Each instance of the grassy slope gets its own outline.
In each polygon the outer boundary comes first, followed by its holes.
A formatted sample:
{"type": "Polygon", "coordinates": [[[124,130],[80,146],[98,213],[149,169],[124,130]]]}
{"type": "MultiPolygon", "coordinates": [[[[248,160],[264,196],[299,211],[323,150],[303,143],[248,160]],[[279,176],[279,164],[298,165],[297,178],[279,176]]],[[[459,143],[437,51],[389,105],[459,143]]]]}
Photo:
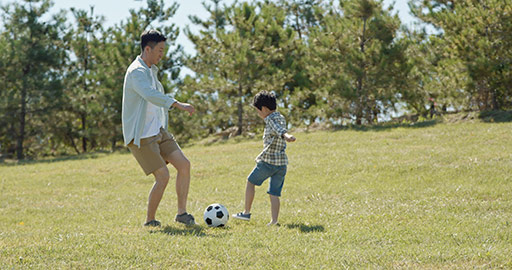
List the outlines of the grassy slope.
{"type": "Polygon", "coordinates": [[[104,268],[198,268],[219,269],[244,267],[267,269],[302,268],[306,269],[381,268],[512,268],[512,123],[472,123],[444,124],[421,128],[376,129],[364,131],[348,130],[332,132],[297,133],[298,141],[287,146],[290,163],[283,193],[280,220],[282,227],[268,229],[265,225],[270,218],[270,206],[266,193],[267,183],[258,188],[253,209],[253,219],[249,224],[231,219],[225,229],[208,229],[202,221],[202,212],[209,203],[223,203],[233,213],[242,209],[246,177],[254,166],[253,159],[261,149],[261,141],[257,139],[247,142],[188,147],[183,150],[193,163],[193,177],[189,199],[189,210],[201,223],[197,227],[187,228],[173,222],[176,200],[174,185],[170,183],[157,215],[164,225],[161,229],[148,229],[141,226],[145,216],[147,195],[152,183],[152,177],[145,177],[130,154],[99,155],[82,159],[0,167],[0,259],[7,268],[104,268]]]}

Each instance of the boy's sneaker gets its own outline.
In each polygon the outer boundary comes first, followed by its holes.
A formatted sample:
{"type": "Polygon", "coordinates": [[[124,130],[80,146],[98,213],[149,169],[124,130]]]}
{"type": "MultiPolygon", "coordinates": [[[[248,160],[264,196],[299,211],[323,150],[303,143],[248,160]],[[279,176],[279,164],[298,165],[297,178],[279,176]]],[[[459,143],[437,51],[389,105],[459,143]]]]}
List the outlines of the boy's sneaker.
{"type": "Polygon", "coordinates": [[[186,213],[184,213],[180,215],[176,215],[175,220],[177,222],[184,223],[182,224],[189,225],[196,225],[194,217],[192,215],[185,212],[186,213]]]}
{"type": "Polygon", "coordinates": [[[231,215],[233,216],[231,217],[242,220],[249,221],[251,217],[251,216],[250,212],[249,214],[245,214],[242,212],[240,212],[236,214],[231,215]]]}
{"type": "Polygon", "coordinates": [[[149,227],[157,227],[161,226],[161,223],[158,221],[156,220],[152,220],[147,222],[144,224],[144,226],[149,227]]]}

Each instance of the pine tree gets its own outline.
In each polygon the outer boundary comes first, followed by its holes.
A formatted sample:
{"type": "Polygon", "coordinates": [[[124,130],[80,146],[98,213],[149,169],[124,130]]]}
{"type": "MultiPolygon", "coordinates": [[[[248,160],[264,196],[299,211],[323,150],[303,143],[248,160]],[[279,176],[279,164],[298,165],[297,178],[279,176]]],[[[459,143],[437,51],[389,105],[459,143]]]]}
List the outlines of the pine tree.
{"type": "Polygon", "coordinates": [[[473,105],[471,107],[481,110],[493,110],[509,108],[512,103],[512,81],[511,77],[512,63],[512,53],[510,49],[512,45],[512,4],[510,0],[497,0],[481,1],[473,0],[451,1],[416,1],[410,3],[413,12],[417,17],[439,29],[438,38],[443,41],[444,50],[443,54],[448,58],[461,60],[470,78],[465,90],[468,98],[473,105]]]}
{"type": "Polygon", "coordinates": [[[218,12],[221,8],[218,1],[213,1],[215,8],[205,4],[206,9],[211,13],[210,18],[205,21],[194,18],[195,24],[202,26],[203,30],[197,35],[187,32],[190,39],[196,46],[198,54],[188,60],[188,65],[196,74],[196,80],[195,87],[205,92],[210,103],[210,113],[221,116],[216,128],[225,129],[236,126],[236,135],[239,135],[250,126],[254,126],[257,119],[250,107],[252,95],[261,90],[274,91],[279,98],[284,96],[286,82],[292,78],[286,70],[291,64],[290,52],[293,48],[294,33],[291,28],[285,29],[286,13],[274,3],[236,3],[229,7],[222,7],[223,12],[218,12]],[[215,103],[222,103],[221,108],[215,103]]]}
{"type": "Polygon", "coordinates": [[[8,40],[3,33],[0,37],[0,50],[5,53],[0,54],[0,115],[3,115],[0,118],[0,158],[6,153],[15,151],[12,146],[11,142],[15,140],[10,138],[9,134],[14,134],[12,116],[16,108],[13,97],[14,91],[9,90],[10,85],[9,80],[10,80],[9,75],[10,56],[7,52],[9,47],[8,40]]]}
{"type": "Polygon", "coordinates": [[[310,52],[307,44],[311,35],[311,28],[319,26],[325,11],[321,1],[311,0],[302,0],[284,1],[279,1],[281,7],[286,13],[286,27],[291,27],[295,32],[293,44],[293,49],[289,50],[289,54],[287,57],[291,60],[291,64],[287,71],[290,73],[291,79],[286,84],[287,94],[290,104],[289,122],[295,125],[299,126],[304,124],[308,125],[314,123],[315,119],[323,116],[322,107],[324,104],[321,97],[321,93],[313,84],[311,80],[311,73],[307,71],[315,68],[311,66],[310,52]]]}
{"type": "Polygon", "coordinates": [[[9,104],[7,109],[11,117],[8,120],[9,138],[16,142],[16,155],[18,159],[23,159],[27,151],[31,157],[37,155],[41,147],[45,145],[48,140],[48,132],[49,126],[45,124],[45,119],[49,118],[53,112],[59,109],[61,105],[62,89],[61,81],[62,75],[61,70],[66,56],[65,47],[63,43],[65,17],[61,12],[47,21],[40,20],[51,8],[51,2],[47,0],[26,0],[22,3],[12,3],[2,7],[4,14],[4,24],[5,30],[2,34],[4,41],[6,60],[8,64],[2,72],[6,76],[5,89],[9,104]]]}
{"type": "MultiPolygon", "coordinates": [[[[94,8],[92,5],[89,12],[83,10],[71,9],[75,19],[76,25],[70,34],[69,42],[73,60],[68,66],[69,70],[66,78],[71,94],[67,96],[69,99],[69,110],[77,116],[70,115],[68,121],[73,121],[76,117],[80,125],[76,133],[81,137],[82,145],[82,152],[88,152],[87,143],[91,143],[90,148],[94,148],[96,144],[95,127],[94,121],[100,117],[102,112],[102,107],[98,102],[98,86],[100,83],[97,73],[97,65],[102,64],[97,62],[95,55],[100,42],[98,38],[102,31],[103,16],[94,16],[94,8]]],[[[70,138],[74,145],[74,137],[70,138]]],[[[73,126],[72,122],[69,126],[73,126]]]]}
{"type": "Polygon", "coordinates": [[[356,124],[369,123],[377,121],[379,114],[384,113],[393,108],[398,101],[401,82],[406,76],[408,69],[406,65],[405,52],[407,44],[396,41],[400,22],[397,15],[392,16],[389,10],[382,9],[382,1],[366,0],[341,0],[338,8],[333,5],[326,13],[322,20],[321,25],[313,29],[310,39],[310,47],[313,65],[309,66],[312,80],[319,91],[323,92],[323,98],[327,104],[325,117],[336,123],[340,123],[346,119],[354,119],[356,124]]]}
{"type": "Polygon", "coordinates": [[[469,107],[467,96],[459,90],[464,88],[466,83],[469,78],[463,64],[459,59],[446,57],[444,48],[445,42],[441,39],[434,35],[428,35],[424,29],[418,31],[404,30],[404,37],[401,42],[408,42],[407,53],[408,65],[410,69],[407,77],[404,81],[400,99],[405,103],[405,107],[411,112],[427,117],[437,113],[442,113],[448,110],[459,110],[469,107]]]}
{"type": "Polygon", "coordinates": [[[297,33],[299,41],[308,37],[310,32],[310,28],[318,25],[318,16],[322,10],[321,6],[322,0],[280,0],[279,2],[282,7],[286,10],[286,15],[287,25],[290,25],[297,33]]]}

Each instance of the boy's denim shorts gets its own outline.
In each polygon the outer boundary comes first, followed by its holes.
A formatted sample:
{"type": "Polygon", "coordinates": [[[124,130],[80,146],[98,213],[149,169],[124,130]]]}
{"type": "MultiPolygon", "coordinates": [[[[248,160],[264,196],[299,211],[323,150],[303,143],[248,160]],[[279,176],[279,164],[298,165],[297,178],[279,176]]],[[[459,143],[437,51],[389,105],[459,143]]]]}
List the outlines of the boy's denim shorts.
{"type": "Polygon", "coordinates": [[[266,179],[270,177],[270,181],[269,186],[267,193],[274,196],[280,197],[285,177],[287,170],[287,165],[280,166],[276,166],[262,161],[258,162],[256,166],[248,177],[248,181],[257,186],[260,186],[266,179]]]}

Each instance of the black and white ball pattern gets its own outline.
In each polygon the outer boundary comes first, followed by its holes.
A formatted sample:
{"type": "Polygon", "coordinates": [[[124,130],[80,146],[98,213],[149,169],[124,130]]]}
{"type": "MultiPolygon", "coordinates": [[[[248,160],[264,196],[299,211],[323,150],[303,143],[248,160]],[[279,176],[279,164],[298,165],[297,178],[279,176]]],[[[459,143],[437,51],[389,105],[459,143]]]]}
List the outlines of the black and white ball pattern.
{"type": "Polygon", "coordinates": [[[228,211],[226,207],[220,204],[216,203],[210,205],[205,209],[204,216],[204,220],[206,224],[210,227],[221,227],[225,226],[228,221],[229,217],[229,215],[228,211]]]}

